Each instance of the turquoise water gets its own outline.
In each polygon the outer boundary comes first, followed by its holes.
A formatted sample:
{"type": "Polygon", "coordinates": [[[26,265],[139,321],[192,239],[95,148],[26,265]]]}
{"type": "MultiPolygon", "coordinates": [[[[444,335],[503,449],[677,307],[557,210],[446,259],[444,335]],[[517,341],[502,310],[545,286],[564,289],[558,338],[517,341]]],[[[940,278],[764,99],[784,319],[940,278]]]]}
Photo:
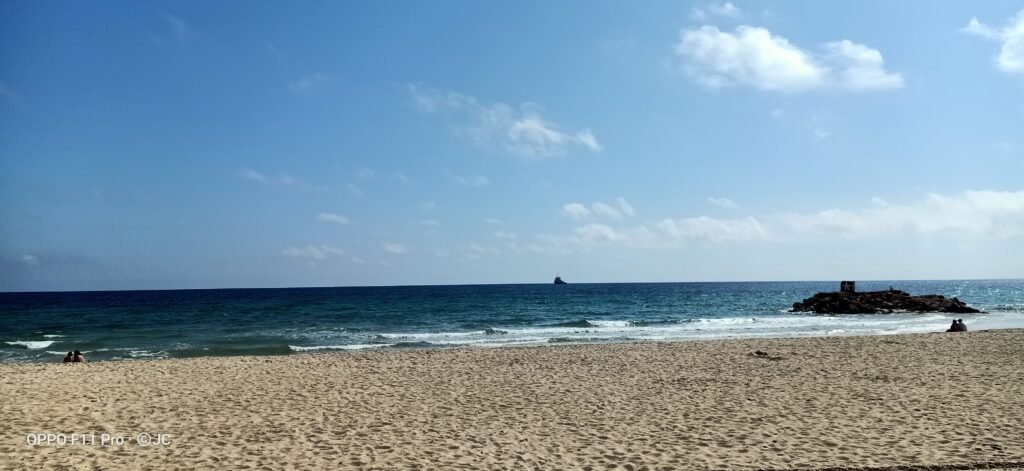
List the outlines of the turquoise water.
{"type": "MultiPolygon", "coordinates": [[[[914,314],[821,316],[785,312],[793,303],[820,291],[836,290],[838,282],[754,282],[746,283],[682,283],[495,285],[211,290],[41,293],[0,293],[0,362],[59,361],[68,350],[81,349],[91,361],[220,355],[298,354],[311,351],[526,345],[792,336],[865,335],[944,331],[954,316],[934,313],[914,314]]],[[[892,281],[858,282],[859,291],[895,288],[915,294],[934,293],[955,296],[987,313],[961,316],[971,330],[1024,326],[1024,280],[948,281],[892,281]]]]}

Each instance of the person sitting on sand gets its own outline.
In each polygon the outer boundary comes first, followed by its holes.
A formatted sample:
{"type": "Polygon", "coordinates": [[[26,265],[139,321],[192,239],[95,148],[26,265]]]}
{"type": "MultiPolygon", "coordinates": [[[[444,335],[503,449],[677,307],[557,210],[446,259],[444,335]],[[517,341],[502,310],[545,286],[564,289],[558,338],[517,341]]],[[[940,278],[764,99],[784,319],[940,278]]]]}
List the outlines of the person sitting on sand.
{"type": "Polygon", "coordinates": [[[73,356],[73,362],[77,362],[86,363],[86,360],[82,354],[79,350],[75,350],[73,356]]]}
{"type": "Polygon", "coordinates": [[[73,352],[69,351],[65,357],[63,359],[63,363],[69,363],[74,361],[74,357],[73,352]]]}
{"type": "Polygon", "coordinates": [[[959,331],[959,324],[958,326],[957,320],[954,319],[951,324],[951,325],[947,330],[946,332],[955,332],[959,331]]]}
{"type": "Polygon", "coordinates": [[[963,321],[963,319],[959,319],[956,321],[958,326],[958,331],[962,332],[966,332],[967,328],[963,321]]]}

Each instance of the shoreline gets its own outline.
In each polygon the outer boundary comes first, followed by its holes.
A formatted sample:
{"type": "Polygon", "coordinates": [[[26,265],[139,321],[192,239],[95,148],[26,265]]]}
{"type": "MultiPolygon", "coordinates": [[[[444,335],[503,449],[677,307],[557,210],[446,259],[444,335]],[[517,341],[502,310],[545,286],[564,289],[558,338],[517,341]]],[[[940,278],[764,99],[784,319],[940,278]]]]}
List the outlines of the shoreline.
{"type": "Polygon", "coordinates": [[[827,337],[769,338],[510,347],[337,352],[251,357],[210,357],[73,364],[0,364],[0,420],[9,425],[0,434],[0,469],[33,469],[58,467],[135,469],[188,467],[240,469],[244,466],[353,469],[438,468],[506,469],[510,468],[705,469],[1003,469],[1024,467],[1024,329],[1000,329],[975,332],[827,337]],[[29,446],[26,435],[47,432],[122,435],[127,441],[121,446],[29,446]],[[169,436],[168,445],[143,447],[135,440],[140,432],[169,436]]]}
{"type": "MultiPolygon", "coordinates": [[[[740,337],[644,339],[605,340],[601,341],[551,341],[532,343],[508,344],[455,344],[407,345],[421,342],[398,342],[403,345],[397,347],[393,344],[384,344],[378,345],[300,346],[288,345],[274,348],[275,352],[269,353],[259,350],[254,354],[221,354],[170,356],[162,357],[144,356],[137,358],[103,359],[94,360],[87,358],[90,363],[124,363],[128,362],[182,360],[206,358],[228,358],[249,357],[253,358],[335,354],[344,355],[367,353],[395,353],[439,350],[440,351],[465,349],[472,350],[562,347],[584,346],[662,344],[697,342],[766,340],[776,339],[781,340],[862,337],[884,337],[910,335],[947,334],[942,331],[920,332],[866,333],[857,331],[833,333],[822,335],[816,333],[783,335],[755,335],[740,337]]],[[[64,352],[45,352],[53,355],[53,360],[39,361],[20,361],[8,362],[0,361],[0,365],[34,365],[56,363],[61,363],[64,352]]],[[[1008,326],[972,330],[967,333],[1019,330],[1024,331],[1024,327],[1008,326]]],[[[93,353],[83,349],[84,354],[93,353]]]]}

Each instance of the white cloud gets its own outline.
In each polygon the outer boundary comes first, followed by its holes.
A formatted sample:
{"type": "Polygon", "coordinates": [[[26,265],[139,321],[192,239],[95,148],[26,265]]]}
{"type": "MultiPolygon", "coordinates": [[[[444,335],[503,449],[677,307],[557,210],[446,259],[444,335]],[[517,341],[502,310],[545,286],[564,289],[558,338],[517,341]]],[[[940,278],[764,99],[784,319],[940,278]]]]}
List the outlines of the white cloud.
{"type": "Polygon", "coordinates": [[[1001,41],[1003,37],[1002,32],[985,24],[980,22],[976,17],[972,17],[966,26],[960,29],[961,33],[972,34],[987,39],[1001,41]]]}
{"type": "Polygon", "coordinates": [[[742,10],[730,2],[720,3],[715,2],[703,8],[694,8],[691,13],[691,18],[697,21],[706,21],[716,16],[734,19],[740,19],[743,15],[742,10]]]}
{"type": "Polygon", "coordinates": [[[591,211],[587,207],[582,204],[573,202],[567,204],[562,207],[562,213],[573,219],[579,220],[589,218],[591,215],[591,211]]]}
{"type": "Polygon", "coordinates": [[[783,228],[797,235],[836,236],[848,238],[877,237],[904,234],[923,236],[948,236],[956,238],[995,238],[999,239],[1024,236],[1024,191],[1013,192],[1001,191],[967,191],[953,196],[930,194],[922,201],[907,205],[887,204],[883,206],[858,210],[828,209],[817,213],[784,216],[780,218],[783,228]]]}
{"type": "Polygon", "coordinates": [[[728,198],[722,197],[708,197],[707,202],[711,204],[722,208],[729,209],[738,209],[739,207],[735,202],[728,198]]]}
{"type": "Polygon", "coordinates": [[[320,245],[320,249],[326,253],[331,255],[340,256],[344,255],[344,250],[332,247],[325,245],[320,245]]]}
{"type": "Polygon", "coordinates": [[[570,253],[580,250],[589,250],[597,247],[617,245],[632,248],[653,248],[659,246],[660,242],[657,237],[646,226],[617,228],[605,223],[597,223],[591,222],[574,228],[570,234],[558,236],[540,235],[536,237],[537,243],[531,243],[517,249],[538,253],[570,253]]]}
{"type": "Polygon", "coordinates": [[[645,226],[621,228],[615,228],[610,225],[601,223],[590,223],[576,227],[570,235],[557,237],[542,236],[538,239],[546,244],[532,244],[526,249],[536,252],[545,252],[568,253],[579,249],[588,250],[598,247],[615,245],[633,248],[652,248],[665,247],[666,243],[663,238],[645,226]]]}
{"type": "Polygon", "coordinates": [[[602,218],[618,220],[635,215],[635,209],[624,198],[620,197],[615,199],[615,206],[602,202],[594,202],[588,207],[580,203],[574,202],[563,205],[561,212],[566,216],[575,220],[581,220],[593,218],[602,218]]]}
{"type": "Polygon", "coordinates": [[[449,177],[455,182],[460,185],[473,188],[481,188],[490,185],[490,180],[485,176],[480,175],[462,176],[449,174],[449,177]]]}
{"type": "Polygon", "coordinates": [[[688,70],[705,86],[717,88],[735,84],[744,84],[767,90],[797,91],[820,86],[824,81],[828,71],[816,63],[810,55],[789,43],[785,38],[774,36],[766,29],[746,26],[738,27],[735,34],[720,31],[716,26],[706,25],[696,29],[683,29],[680,33],[680,40],[675,49],[676,54],[685,59],[688,70]]]}
{"type": "Polygon", "coordinates": [[[493,246],[487,245],[489,246],[485,246],[478,244],[473,244],[469,246],[469,250],[480,253],[488,253],[495,254],[500,253],[500,249],[493,246]]]}
{"type": "Polygon", "coordinates": [[[817,128],[812,130],[812,133],[816,141],[822,141],[832,136],[832,132],[823,129],[817,128]]]}
{"type": "Polygon", "coordinates": [[[351,183],[346,184],[346,188],[352,197],[357,198],[363,198],[364,194],[363,190],[359,187],[351,183]]]}
{"type": "Polygon", "coordinates": [[[596,202],[592,204],[591,209],[596,217],[603,217],[617,220],[622,219],[622,214],[618,210],[607,204],[600,202],[596,202]]]}
{"type": "Polygon", "coordinates": [[[618,197],[616,200],[619,210],[625,215],[631,217],[635,215],[635,211],[633,207],[622,197],[618,197]]]}
{"type": "Polygon", "coordinates": [[[1000,50],[995,60],[998,68],[1008,73],[1024,74],[1024,8],[1013,17],[1008,20],[1006,26],[998,29],[980,22],[977,18],[972,18],[967,25],[959,31],[970,34],[1001,43],[1000,50]]]}
{"type": "Polygon", "coordinates": [[[418,221],[419,226],[420,225],[432,227],[438,227],[441,225],[440,222],[434,219],[425,219],[418,221]]]}
{"type": "Polygon", "coordinates": [[[847,40],[826,43],[822,47],[823,53],[815,54],[793,45],[786,39],[760,27],[740,26],[733,33],[720,31],[716,26],[706,25],[697,28],[682,29],[674,52],[682,61],[682,68],[706,87],[715,88],[742,85],[770,91],[795,92],[828,88],[851,90],[875,90],[903,87],[903,78],[898,74],[887,72],[884,68],[884,61],[879,51],[847,40]]]}
{"type": "Polygon", "coordinates": [[[768,232],[756,218],[750,217],[739,219],[720,219],[701,216],[700,217],[677,219],[665,219],[658,224],[658,228],[662,230],[669,240],[679,242],[690,240],[700,240],[710,242],[734,242],[763,240],[767,238],[768,232]]]}
{"type": "Polygon", "coordinates": [[[20,260],[23,264],[31,266],[37,266],[41,263],[38,256],[31,254],[23,254],[20,258],[20,260]]]}
{"type": "Polygon", "coordinates": [[[368,180],[375,178],[375,173],[373,169],[366,167],[362,167],[356,173],[357,177],[361,179],[368,180]]]}
{"type": "Polygon", "coordinates": [[[351,261],[356,264],[365,264],[366,262],[365,260],[359,257],[355,256],[353,256],[352,258],[351,256],[351,261]]]}
{"type": "Polygon", "coordinates": [[[500,219],[493,218],[489,218],[484,220],[485,224],[499,226],[504,224],[504,221],[500,219]]]}
{"type": "Polygon", "coordinates": [[[303,77],[295,81],[288,84],[289,90],[295,93],[307,93],[315,88],[330,82],[330,78],[324,75],[317,73],[303,77]]]}
{"type": "Polygon", "coordinates": [[[500,239],[513,240],[517,238],[517,234],[505,231],[496,231],[493,236],[500,239]]]}
{"type": "Polygon", "coordinates": [[[172,31],[175,41],[180,45],[184,45],[191,41],[197,36],[197,32],[183,19],[167,12],[162,12],[161,17],[165,20],[172,31]]]}
{"type": "Polygon", "coordinates": [[[390,253],[399,255],[406,254],[409,252],[408,248],[401,244],[395,243],[385,243],[381,246],[383,246],[384,250],[390,253]]]}
{"type": "MultiPolygon", "coordinates": [[[[508,128],[506,148],[512,153],[518,155],[544,157],[564,154],[567,147],[574,146],[580,146],[592,151],[598,151],[602,149],[593,134],[588,128],[573,135],[566,134],[560,131],[551,123],[546,122],[540,115],[538,110],[528,107],[524,107],[522,116],[514,120],[508,128]]],[[[484,130],[489,134],[494,130],[484,130]]]]}
{"type": "Polygon", "coordinates": [[[542,110],[537,104],[525,103],[517,109],[503,103],[483,103],[471,96],[411,84],[410,91],[420,110],[425,112],[446,114],[458,122],[457,129],[459,134],[473,144],[483,148],[503,151],[516,156],[527,158],[544,158],[560,156],[576,149],[600,152],[602,148],[591,131],[584,129],[574,132],[565,132],[556,124],[546,120],[542,115],[542,110]]]}
{"type": "Polygon", "coordinates": [[[341,249],[325,245],[316,246],[312,245],[307,245],[304,247],[288,247],[282,251],[282,255],[298,258],[306,258],[314,260],[322,260],[326,259],[330,256],[342,256],[345,252],[341,249]]]}
{"type": "Polygon", "coordinates": [[[270,180],[265,176],[263,174],[252,169],[244,169],[239,172],[239,176],[244,179],[248,179],[262,183],[268,183],[270,180]]]}
{"type": "Polygon", "coordinates": [[[350,221],[347,217],[337,214],[328,212],[324,212],[317,215],[316,220],[323,222],[329,222],[338,224],[342,225],[346,225],[350,223],[350,221]]]}
{"type": "Polygon", "coordinates": [[[304,192],[326,192],[330,190],[325,187],[306,183],[292,176],[283,173],[273,177],[265,175],[255,170],[246,168],[240,171],[238,176],[244,179],[257,182],[264,185],[278,187],[286,187],[298,190],[304,192]]]}
{"type": "Polygon", "coordinates": [[[575,228],[575,234],[584,244],[601,244],[619,242],[626,240],[629,237],[624,233],[617,230],[608,225],[604,224],[593,223],[575,228]]]}
{"type": "Polygon", "coordinates": [[[277,61],[282,64],[287,63],[287,57],[285,53],[273,43],[267,43],[266,46],[267,52],[277,61]]]}
{"type": "Polygon", "coordinates": [[[860,209],[829,209],[817,212],[737,218],[714,218],[705,216],[664,219],[652,226],[617,227],[601,223],[588,223],[574,228],[570,234],[561,236],[539,236],[538,251],[569,252],[607,246],[654,249],[673,249],[694,242],[715,243],[788,243],[812,240],[858,239],[896,237],[972,239],[978,240],[1024,238],[1024,191],[984,191],[968,191],[950,196],[931,194],[920,201],[908,204],[892,204],[879,197],[870,198],[872,206],[860,209]]]}
{"type": "Polygon", "coordinates": [[[903,86],[902,75],[885,71],[884,66],[884,59],[878,50],[847,40],[834,42],[826,43],[823,47],[829,60],[834,66],[832,70],[834,74],[838,75],[837,81],[844,87],[855,90],[866,90],[899,88],[903,86]]]}

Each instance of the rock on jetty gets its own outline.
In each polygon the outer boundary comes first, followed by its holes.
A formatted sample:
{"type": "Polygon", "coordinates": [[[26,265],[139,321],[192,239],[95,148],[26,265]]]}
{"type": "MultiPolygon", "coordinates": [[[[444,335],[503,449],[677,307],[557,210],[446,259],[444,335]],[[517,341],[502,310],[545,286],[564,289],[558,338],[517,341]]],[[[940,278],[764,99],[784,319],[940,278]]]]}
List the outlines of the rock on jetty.
{"type": "Polygon", "coordinates": [[[852,282],[843,282],[842,291],[819,293],[793,305],[791,312],[813,312],[819,314],[865,314],[905,312],[979,313],[980,311],[969,306],[955,297],[949,298],[939,295],[930,295],[912,296],[907,292],[892,289],[884,291],[864,292],[854,291],[852,282]]]}

